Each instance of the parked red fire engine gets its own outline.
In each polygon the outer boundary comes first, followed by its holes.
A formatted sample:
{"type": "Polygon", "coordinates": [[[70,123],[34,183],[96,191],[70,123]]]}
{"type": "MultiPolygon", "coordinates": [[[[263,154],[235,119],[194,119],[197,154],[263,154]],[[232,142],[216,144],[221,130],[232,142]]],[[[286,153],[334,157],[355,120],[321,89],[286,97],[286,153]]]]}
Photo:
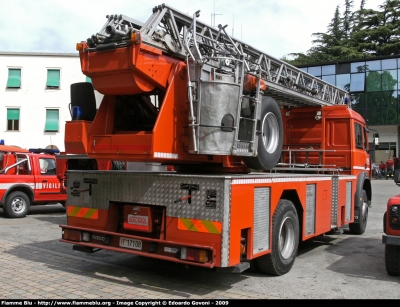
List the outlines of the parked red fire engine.
{"type": "Polygon", "coordinates": [[[39,204],[58,203],[65,205],[66,194],[60,193],[61,183],[56,174],[56,161],[55,154],[56,150],[52,149],[31,149],[27,150],[16,146],[12,146],[0,145],[0,196],[1,202],[5,216],[12,218],[21,218],[27,215],[31,205],[39,204]]]}
{"type": "Polygon", "coordinates": [[[299,242],[325,234],[334,233],[348,225],[352,234],[364,234],[372,196],[371,183],[371,162],[368,152],[368,129],[363,118],[345,104],[350,100],[346,92],[229,36],[223,27],[213,28],[198,20],[199,11],[191,17],[166,5],[154,7],[152,15],[145,24],[123,15],[110,15],[101,31],[84,42],[77,44],[83,73],[92,79],[93,88],[105,95],[97,111],[92,86],[89,82],[71,85],[72,120],[66,123],[65,147],[68,154],[82,154],[94,159],[159,163],[174,166],[174,172],[148,172],[109,170],[100,165],[98,170],[67,171],[67,224],[62,226],[62,242],[71,243],[76,250],[87,252],[103,249],[161,259],[179,263],[242,273],[254,261],[262,273],[281,275],[289,272],[295,260],[299,242]]]}
{"type": "MultiPolygon", "coordinates": [[[[389,199],[387,205],[387,209],[384,215],[383,220],[383,227],[384,233],[382,237],[382,241],[385,245],[385,264],[387,273],[392,276],[400,276],[400,195],[396,195],[389,199]]],[[[400,183],[400,170],[395,170],[394,179],[395,182],[398,186],[400,183]]]]}

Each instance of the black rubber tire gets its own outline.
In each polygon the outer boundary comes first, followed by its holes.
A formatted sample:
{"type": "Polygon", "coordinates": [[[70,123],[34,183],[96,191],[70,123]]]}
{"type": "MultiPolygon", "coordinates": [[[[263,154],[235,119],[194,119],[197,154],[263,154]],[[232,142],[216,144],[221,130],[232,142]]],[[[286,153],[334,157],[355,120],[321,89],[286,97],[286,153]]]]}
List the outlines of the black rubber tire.
{"type": "Polygon", "coordinates": [[[293,265],[297,254],[299,242],[299,222],[296,210],[292,202],[288,200],[283,199],[280,200],[277,208],[273,216],[272,223],[272,244],[271,253],[257,258],[257,265],[259,270],[263,273],[278,276],[288,273],[293,265]]]}
{"type": "Polygon", "coordinates": [[[390,245],[386,244],[385,247],[385,264],[388,275],[395,276],[400,276],[400,246],[394,245],[390,245]]]}
{"type": "Polygon", "coordinates": [[[10,218],[21,218],[26,216],[29,211],[30,207],[30,200],[28,196],[24,193],[20,191],[14,191],[7,196],[3,209],[6,216],[10,218]]]}
{"type": "Polygon", "coordinates": [[[362,193],[362,199],[361,214],[361,218],[359,218],[357,223],[350,223],[349,226],[350,233],[353,234],[360,235],[364,233],[366,229],[368,217],[368,201],[367,194],[365,190],[363,190],[362,193]]]}
{"type": "Polygon", "coordinates": [[[270,97],[263,97],[261,107],[260,128],[261,132],[258,137],[258,155],[255,157],[242,157],[248,168],[256,170],[268,170],[274,168],[279,161],[281,155],[283,142],[283,125],[281,113],[278,105],[274,99],[270,97]]]}

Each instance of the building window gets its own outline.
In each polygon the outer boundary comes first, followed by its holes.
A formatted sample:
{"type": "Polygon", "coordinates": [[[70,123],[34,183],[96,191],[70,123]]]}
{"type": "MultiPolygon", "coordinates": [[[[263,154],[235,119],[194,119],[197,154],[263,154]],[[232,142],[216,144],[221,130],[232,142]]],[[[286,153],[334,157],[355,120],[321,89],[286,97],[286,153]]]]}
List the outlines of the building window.
{"type": "Polygon", "coordinates": [[[20,88],[21,84],[21,69],[12,68],[14,69],[9,68],[8,75],[7,88],[20,88]]]}
{"type": "Polygon", "coordinates": [[[336,80],[335,75],[331,75],[327,76],[322,76],[322,80],[332,85],[335,85],[336,84],[335,80],[335,78],[336,80]]]}
{"type": "Polygon", "coordinates": [[[388,70],[382,72],[382,89],[383,91],[392,90],[397,90],[397,82],[398,84],[397,77],[397,70],[388,70]]]}
{"type": "Polygon", "coordinates": [[[373,72],[368,72],[366,78],[366,91],[369,92],[377,91],[381,91],[381,72],[379,71],[371,71],[373,72]]]}
{"type": "Polygon", "coordinates": [[[397,63],[396,59],[385,59],[387,60],[382,60],[381,62],[382,66],[382,70],[398,69],[397,68],[397,63]]]}
{"type": "Polygon", "coordinates": [[[367,61],[366,64],[367,71],[376,71],[381,70],[381,65],[380,60],[376,60],[372,61],[367,61]]]}
{"type": "Polygon", "coordinates": [[[321,76],[321,66],[318,66],[314,67],[309,67],[308,69],[308,73],[314,76],[319,77],[321,76]]]}
{"type": "Polygon", "coordinates": [[[7,109],[7,131],[18,131],[19,129],[19,120],[20,110],[18,109],[7,109]]]}
{"type": "Polygon", "coordinates": [[[60,87],[60,70],[56,69],[48,69],[47,72],[47,78],[46,87],[51,89],[55,89],[60,87]]]}
{"type": "Polygon", "coordinates": [[[354,62],[356,63],[351,63],[351,73],[358,73],[365,72],[366,70],[366,66],[365,62],[354,62]]]}
{"type": "Polygon", "coordinates": [[[355,74],[351,74],[351,78],[350,89],[351,92],[355,92],[364,91],[365,89],[365,74],[363,73],[359,73],[355,74]]]}
{"type": "Polygon", "coordinates": [[[349,91],[350,83],[350,74],[342,74],[340,75],[336,75],[336,86],[344,90],[349,91]]]}
{"type": "Polygon", "coordinates": [[[335,66],[336,65],[325,65],[327,66],[322,66],[322,75],[334,75],[336,71],[335,66]]]}
{"type": "Polygon", "coordinates": [[[46,118],[45,131],[52,132],[58,132],[59,128],[59,110],[57,109],[46,109],[46,118]]]}

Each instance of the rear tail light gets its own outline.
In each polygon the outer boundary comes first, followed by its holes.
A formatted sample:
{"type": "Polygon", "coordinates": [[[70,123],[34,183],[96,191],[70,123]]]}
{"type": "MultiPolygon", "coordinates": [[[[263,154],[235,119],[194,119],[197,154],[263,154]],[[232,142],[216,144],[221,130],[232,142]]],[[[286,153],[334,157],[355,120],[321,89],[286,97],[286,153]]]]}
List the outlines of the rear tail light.
{"type": "Polygon", "coordinates": [[[400,205],[394,205],[390,208],[389,213],[389,224],[392,229],[399,230],[400,228],[400,205]]]}
{"type": "Polygon", "coordinates": [[[182,260],[186,260],[200,262],[204,263],[208,261],[208,252],[209,251],[200,249],[183,247],[181,249],[181,258],[182,260]]]}
{"type": "Polygon", "coordinates": [[[76,241],[78,242],[82,241],[82,232],[80,231],[68,229],[64,229],[62,234],[62,238],[66,240],[76,241]]]}

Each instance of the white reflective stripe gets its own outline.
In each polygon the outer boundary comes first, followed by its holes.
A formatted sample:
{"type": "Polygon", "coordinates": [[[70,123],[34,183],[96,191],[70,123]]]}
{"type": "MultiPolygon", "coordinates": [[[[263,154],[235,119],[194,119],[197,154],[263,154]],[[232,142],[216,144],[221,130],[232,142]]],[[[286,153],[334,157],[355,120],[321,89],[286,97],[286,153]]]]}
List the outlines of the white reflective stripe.
{"type": "Polygon", "coordinates": [[[293,182],[314,181],[330,181],[332,177],[300,177],[290,178],[286,177],[284,178],[252,178],[238,179],[234,179],[232,180],[232,184],[249,184],[268,183],[289,182],[293,182]]]}
{"type": "Polygon", "coordinates": [[[158,152],[154,152],[154,157],[157,158],[165,158],[174,159],[178,159],[178,154],[168,153],[158,152]]]}
{"type": "MultiPolygon", "coordinates": [[[[234,179],[232,180],[232,184],[254,184],[266,183],[299,182],[321,181],[331,181],[333,177],[296,177],[292,178],[287,177],[283,178],[252,178],[238,179],[234,179]]],[[[348,176],[344,177],[339,177],[339,180],[352,180],[356,179],[356,176],[348,176]]]]}
{"type": "Polygon", "coordinates": [[[14,185],[19,184],[26,185],[32,188],[33,190],[34,188],[34,183],[19,183],[13,182],[11,183],[0,183],[0,189],[3,190],[9,189],[12,186],[16,186],[14,185]]]}
{"type": "Polygon", "coordinates": [[[339,177],[339,180],[343,180],[354,179],[358,178],[355,176],[348,176],[346,177],[339,177]]]}
{"type": "Polygon", "coordinates": [[[369,172],[370,168],[368,168],[370,167],[366,168],[363,166],[353,166],[353,169],[362,170],[368,170],[369,172]]]}

